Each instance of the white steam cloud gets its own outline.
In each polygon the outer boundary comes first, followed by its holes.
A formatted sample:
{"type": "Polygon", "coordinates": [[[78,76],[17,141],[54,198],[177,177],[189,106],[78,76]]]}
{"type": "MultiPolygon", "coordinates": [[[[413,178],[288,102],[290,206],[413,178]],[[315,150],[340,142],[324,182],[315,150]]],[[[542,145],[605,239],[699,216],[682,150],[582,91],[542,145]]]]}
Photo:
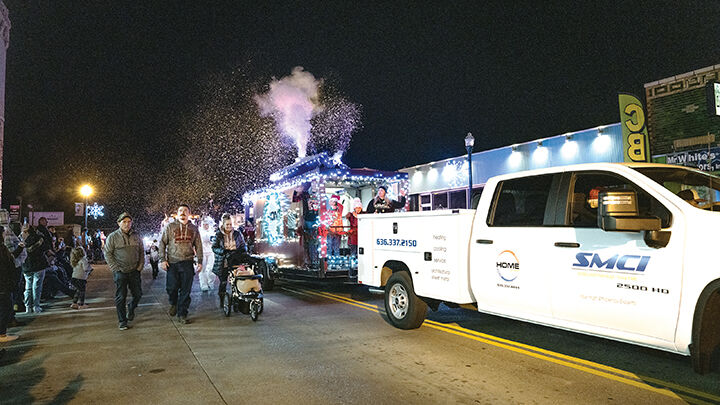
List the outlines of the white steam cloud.
{"type": "Polygon", "coordinates": [[[299,158],[305,157],[307,152],[307,146],[310,139],[312,126],[311,121],[314,116],[324,108],[318,101],[318,89],[322,82],[314,77],[311,73],[304,71],[303,67],[298,66],[293,69],[291,75],[271,82],[267,93],[255,96],[254,98],[259,107],[262,116],[273,116],[279,131],[292,139],[297,147],[299,158]]]}

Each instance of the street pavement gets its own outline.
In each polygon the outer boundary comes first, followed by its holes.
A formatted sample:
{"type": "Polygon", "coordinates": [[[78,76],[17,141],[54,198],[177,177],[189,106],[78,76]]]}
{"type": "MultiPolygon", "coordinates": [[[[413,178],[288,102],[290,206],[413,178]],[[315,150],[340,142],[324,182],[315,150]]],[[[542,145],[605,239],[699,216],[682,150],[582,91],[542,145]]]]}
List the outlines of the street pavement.
{"type": "Polygon", "coordinates": [[[168,315],[163,271],[159,280],[152,280],[147,269],[143,274],[143,300],[130,330],[119,331],[113,302],[114,284],[106,265],[96,265],[88,284],[89,309],[71,310],[67,296],[47,302],[43,313],[19,318],[28,324],[11,330],[22,338],[3,346],[7,351],[0,361],[0,404],[62,403],[235,404],[253,403],[358,404],[416,403],[420,404],[575,403],[720,403],[720,372],[704,376],[694,375],[686,357],[500,318],[466,310],[444,308],[431,314],[421,329],[400,331],[385,322],[381,296],[360,286],[282,283],[266,294],[265,309],[256,323],[242,313],[223,316],[215,293],[201,293],[195,281],[189,324],[182,325],[168,315]]]}

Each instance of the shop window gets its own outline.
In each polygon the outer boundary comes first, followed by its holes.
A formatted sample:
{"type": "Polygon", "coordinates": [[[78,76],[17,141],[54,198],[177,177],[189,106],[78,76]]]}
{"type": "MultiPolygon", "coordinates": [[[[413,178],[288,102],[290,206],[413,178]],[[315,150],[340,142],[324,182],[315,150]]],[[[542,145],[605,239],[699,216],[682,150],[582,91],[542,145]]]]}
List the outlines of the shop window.
{"type": "Polygon", "coordinates": [[[448,209],[448,194],[447,192],[443,192],[441,193],[433,193],[432,196],[432,210],[448,209]]]}
{"type": "Polygon", "coordinates": [[[454,209],[462,209],[466,208],[467,204],[467,194],[466,190],[458,190],[450,192],[450,203],[449,208],[454,209]]]}
{"type": "Polygon", "coordinates": [[[422,211],[426,211],[431,210],[432,207],[431,202],[431,198],[430,194],[420,195],[420,210],[422,211]]]}
{"type": "Polygon", "coordinates": [[[420,209],[419,199],[419,195],[415,194],[414,195],[410,195],[409,200],[409,210],[412,211],[419,211],[420,209]]]}
{"type": "Polygon", "coordinates": [[[492,220],[487,222],[492,226],[502,226],[525,227],[542,226],[544,222],[545,212],[554,174],[549,174],[508,180],[499,183],[495,197],[494,208],[491,212],[493,216],[492,220]]]}

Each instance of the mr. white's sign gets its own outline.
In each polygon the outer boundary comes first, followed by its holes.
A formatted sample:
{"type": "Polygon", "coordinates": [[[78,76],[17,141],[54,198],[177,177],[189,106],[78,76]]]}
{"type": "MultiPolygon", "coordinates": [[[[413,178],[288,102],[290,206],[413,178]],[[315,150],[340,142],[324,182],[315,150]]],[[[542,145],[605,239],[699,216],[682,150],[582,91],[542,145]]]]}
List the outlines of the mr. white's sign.
{"type": "Polygon", "coordinates": [[[666,163],[679,165],[697,168],[704,171],[716,171],[720,170],[720,148],[718,147],[708,148],[696,150],[666,154],[666,163]]]}

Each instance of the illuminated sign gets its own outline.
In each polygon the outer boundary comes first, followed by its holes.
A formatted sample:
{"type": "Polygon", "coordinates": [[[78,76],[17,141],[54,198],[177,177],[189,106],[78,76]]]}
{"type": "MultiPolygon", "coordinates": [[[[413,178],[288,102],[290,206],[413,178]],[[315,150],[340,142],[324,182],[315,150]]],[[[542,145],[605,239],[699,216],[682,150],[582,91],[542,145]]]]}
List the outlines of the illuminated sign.
{"type": "Polygon", "coordinates": [[[720,82],[712,82],[708,84],[708,109],[711,116],[720,116],[720,82]]]}
{"type": "Polygon", "coordinates": [[[619,104],[624,148],[624,158],[625,162],[647,162],[649,157],[649,149],[647,128],[646,121],[646,114],[642,104],[636,96],[625,93],[619,93],[619,104]]]}

